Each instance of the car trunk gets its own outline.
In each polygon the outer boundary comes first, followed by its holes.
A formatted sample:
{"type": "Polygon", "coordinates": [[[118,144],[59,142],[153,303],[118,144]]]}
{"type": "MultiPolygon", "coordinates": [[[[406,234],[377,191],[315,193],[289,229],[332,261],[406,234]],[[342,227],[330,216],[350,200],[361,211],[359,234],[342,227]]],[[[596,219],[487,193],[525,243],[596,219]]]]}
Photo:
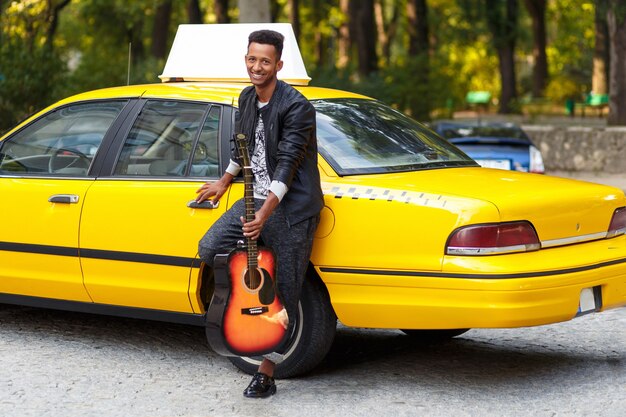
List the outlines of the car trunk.
{"type": "MultiPolygon", "coordinates": [[[[607,231],[613,214],[616,208],[626,205],[624,193],[619,189],[603,185],[543,175],[522,173],[494,169],[472,168],[450,168],[371,176],[370,180],[379,186],[415,192],[423,192],[437,195],[466,198],[473,201],[480,200],[491,203],[496,207],[499,213],[499,219],[492,220],[503,222],[521,220],[527,220],[533,224],[544,247],[602,238],[602,234],[607,231]]],[[[471,218],[460,214],[458,227],[462,225],[462,217],[471,218]]],[[[350,177],[343,177],[342,182],[351,181],[350,177]]]]}

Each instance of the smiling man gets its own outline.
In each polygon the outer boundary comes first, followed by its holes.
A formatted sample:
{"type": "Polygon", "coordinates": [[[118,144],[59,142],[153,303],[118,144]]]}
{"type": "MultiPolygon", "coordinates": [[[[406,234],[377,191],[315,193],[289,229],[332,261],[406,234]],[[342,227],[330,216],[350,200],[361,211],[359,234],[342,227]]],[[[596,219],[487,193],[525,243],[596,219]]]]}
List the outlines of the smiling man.
{"type": "MultiPolygon", "coordinates": [[[[317,162],[317,151],[315,111],[307,99],[291,86],[276,78],[283,65],[281,58],[284,38],[282,34],[268,29],[250,33],[245,63],[252,86],[245,88],[239,96],[239,117],[237,123],[237,132],[244,133],[249,140],[248,146],[254,175],[255,217],[253,221],[244,222],[244,200],[239,200],[209,229],[199,244],[199,255],[206,264],[212,265],[215,254],[233,249],[242,237],[261,240],[275,252],[277,265],[276,276],[277,286],[287,313],[282,322],[291,334],[297,315],[298,303],[312,248],[314,232],[319,222],[319,214],[324,205],[317,162]]],[[[257,372],[244,392],[244,396],[253,398],[266,397],[277,392],[273,376],[275,365],[282,360],[282,353],[276,352],[265,356],[257,372]]],[[[198,203],[211,198],[214,204],[223,196],[235,176],[241,171],[242,162],[234,150],[230,163],[221,179],[213,183],[206,182],[197,192],[198,203]]]]}

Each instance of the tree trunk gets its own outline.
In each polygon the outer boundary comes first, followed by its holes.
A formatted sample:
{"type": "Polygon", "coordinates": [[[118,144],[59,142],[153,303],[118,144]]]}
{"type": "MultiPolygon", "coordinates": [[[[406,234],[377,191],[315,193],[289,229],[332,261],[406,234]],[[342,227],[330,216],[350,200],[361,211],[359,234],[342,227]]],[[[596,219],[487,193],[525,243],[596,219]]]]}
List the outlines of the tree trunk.
{"type": "Polygon", "coordinates": [[[391,45],[395,37],[397,32],[400,13],[399,12],[400,8],[398,2],[394,1],[392,3],[392,15],[390,19],[386,19],[384,11],[386,7],[385,0],[377,0],[375,3],[375,12],[378,35],[378,41],[381,46],[382,54],[386,64],[389,65],[391,58],[391,45]]]}
{"type": "Polygon", "coordinates": [[[271,22],[270,5],[269,0],[238,0],[239,8],[239,23],[256,23],[271,22]]]}
{"type": "Polygon", "coordinates": [[[595,11],[595,41],[593,62],[592,91],[597,94],[608,94],[609,63],[610,61],[609,54],[609,39],[607,23],[607,0],[597,0],[595,11]]]}
{"type": "Polygon", "coordinates": [[[153,31],[151,52],[154,57],[160,59],[165,59],[167,52],[167,41],[172,9],[172,0],[162,0],[158,6],[155,14],[153,31]]]}
{"type": "Polygon", "coordinates": [[[428,54],[429,50],[429,31],[427,19],[427,7],[426,0],[409,0],[407,4],[408,30],[409,36],[409,55],[416,56],[423,54],[428,54]]]}
{"type": "Polygon", "coordinates": [[[517,26],[518,4],[517,0],[507,0],[503,11],[500,0],[486,0],[486,8],[488,25],[492,34],[493,43],[498,55],[501,81],[501,92],[498,112],[502,114],[508,114],[513,112],[513,101],[517,98],[516,79],[515,62],[514,58],[517,33],[517,26]]]}
{"type": "Polygon", "coordinates": [[[512,103],[517,98],[516,81],[516,76],[514,54],[514,46],[503,46],[497,51],[499,59],[499,68],[501,76],[501,96],[500,96],[498,113],[503,114],[509,114],[513,112],[512,103]]]}
{"type": "Polygon", "coordinates": [[[409,55],[410,59],[409,63],[411,70],[412,86],[405,96],[406,103],[405,106],[410,112],[412,117],[419,120],[426,120],[430,119],[430,113],[432,105],[431,94],[431,89],[429,85],[430,71],[430,56],[428,14],[427,4],[426,0],[409,0],[407,3],[408,31],[409,35],[409,55]]]}
{"type": "Polygon", "coordinates": [[[141,61],[144,57],[146,53],[142,38],[143,26],[143,20],[135,22],[131,28],[127,30],[127,36],[128,40],[131,44],[132,50],[132,63],[136,64],[141,61]]]}
{"type": "Polygon", "coordinates": [[[45,46],[51,52],[53,48],[53,42],[56,32],[58,25],[59,15],[60,11],[64,8],[69,4],[71,0],[65,0],[61,1],[58,5],[54,6],[52,4],[52,0],[48,0],[47,11],[47,20],[48,26],[46,35],[45,46]]]}
{"type": "Polygon", "coordinates": [[[548,80],[548,66],[546,50],[546,27],[545,23],[546,5],[546,0],[525,0],[526,7],[532,19],[533,43],[533,54],[534,62],[533,73],[532,94],[534,98],[542,97],[548,80]]]}
{"type": "Polygon", "coordinates": [[[610,73],[609,96],[609,113],[607,123],[612,126],[619,125],[626,125],[626,7],[622,0],[609,0],[609,5],[607,13],[607,20],[610,42],[610,73]]]}
{"type": "MultiPolygon", "coordinates": [[[[328,36],[323,34],[320,30],[316,30],[314,35],[316,68],[325,68],[328,62],[329,54],[328,36]]],[[[315,28],[319,28],[322,23],[327,17],[325,14],[326,10],[323,6],[324,0],[313,0],[312,5],[313,10],[312,17],[315,28]]]]}
{"type": "Polygon", "coordinates": [[[214,0],[214,10],[216,17],[217,23],[224,24],[230,23],[230,18],[228,14],[229,2],[228,0],[214,0]]]}
{"type": "Polygon", "coordinates": [[[291,24],[297,41],[301,40],[300,39],[300,25],[299,4],[299,0],[289,0],[289,19],[291,24]]]}
{"type": "Polygon", "coordinates": [[[358,59],[358,71],[360,75],[367,76],[378,69],[376,49],[376,42],[377,36],[374,15],[374,0],[351,0],[349,4],[350,16],[350,21],[355,23],[351,26],[353,31],[350,35],[352,41],[356,43],[358,59]]]}
{"type": "Polygon", "coordinates": [[[191,24],[203,24],[202,12],[200,7],[199,0],[187,0],[187,10],[188,22],[191,24]]]}
{"type": "Polygon", "coordinates": [[[279,18],[282,8],[282,4],[278,4],[278,0],[269,0],[270,4],[270,22],[277,22],[279,18]]]}
{"type": "Polygon", "coordinates": [[[349,11],[349,6],[350,0],[340,0],[340,6],[341,14],[344,16],[346,20],[342,22],[339,28],[338,41],[338,50],[337,67],[341,69],[346,68],[350,59],[351,51],[351,35],[352,31],[351,28],[352,24],[350,20],[352,17],[349,11]]]}

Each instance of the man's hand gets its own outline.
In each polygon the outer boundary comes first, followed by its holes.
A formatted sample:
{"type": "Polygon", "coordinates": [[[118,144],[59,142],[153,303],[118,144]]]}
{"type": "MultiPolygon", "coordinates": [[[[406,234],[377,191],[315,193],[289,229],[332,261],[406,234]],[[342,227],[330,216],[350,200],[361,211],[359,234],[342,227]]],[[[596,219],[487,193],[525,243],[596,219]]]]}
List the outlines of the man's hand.
{"type": "Polygon", "coordinates": [[[270,192],[262,207],[256,212],[254,220],[246,222],[244,216],[240,217],[244,227],[242,228],[244,236],[253,240],[258,240],[265,223],[280,202],[277,196],[271,192],[270,192]]]}
{"type": "Polygon", "coordinates": [[[215,182],[207,182],[200,187],[196,192],[198,194],[195,200],[196,202],[200,203],[212,197],[213,197],[212,202],[213,205],[217,204],[222,196],[224,195],[227,190],[229,185],[233,178],[232,174],[225,173],[223,177],[219,180],[215,182]]]}

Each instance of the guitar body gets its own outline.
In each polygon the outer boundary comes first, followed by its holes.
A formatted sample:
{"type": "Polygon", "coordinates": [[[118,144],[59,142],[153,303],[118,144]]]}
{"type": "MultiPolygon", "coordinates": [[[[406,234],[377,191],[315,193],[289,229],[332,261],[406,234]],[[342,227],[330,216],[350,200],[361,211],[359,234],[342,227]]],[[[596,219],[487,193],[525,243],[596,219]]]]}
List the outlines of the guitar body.
{"type": "MultiPolygon", "coordinates": [[[[267,248],[258,247],[255,240],[248,238],[244,249],[237,249],[228,254],[215,255],[214,261],[215,289],[207,314],[206,335],[211,346],[217,353],[228,356],[258,356],[279,350],[288,339],[286,330],[287,314],[279,298],[275,282],[275,257],[272,251],[267,248]]],[[[245,217],[246,223],[255,219],[255,208],[253,186],[253,174],[247,147],[246,135],[236,134],[234,138],[243,161],[245,217]]]]}
{"type": "Polygon", "coordinates": [[[248,255],[246,250],[234,250],[229,254],[217,255],[214,262],[215,284],[214,294],[207,313],[207,338],[213,350],[220,354],[228,356],[257,356],[276,351],[284,344],[287,338],[287,332],[278,318],[284,311],[275,286],[275,261],[272,251],[266,248],[259,248],[256,275],[251,275],[248,266],[248,255]]]}

